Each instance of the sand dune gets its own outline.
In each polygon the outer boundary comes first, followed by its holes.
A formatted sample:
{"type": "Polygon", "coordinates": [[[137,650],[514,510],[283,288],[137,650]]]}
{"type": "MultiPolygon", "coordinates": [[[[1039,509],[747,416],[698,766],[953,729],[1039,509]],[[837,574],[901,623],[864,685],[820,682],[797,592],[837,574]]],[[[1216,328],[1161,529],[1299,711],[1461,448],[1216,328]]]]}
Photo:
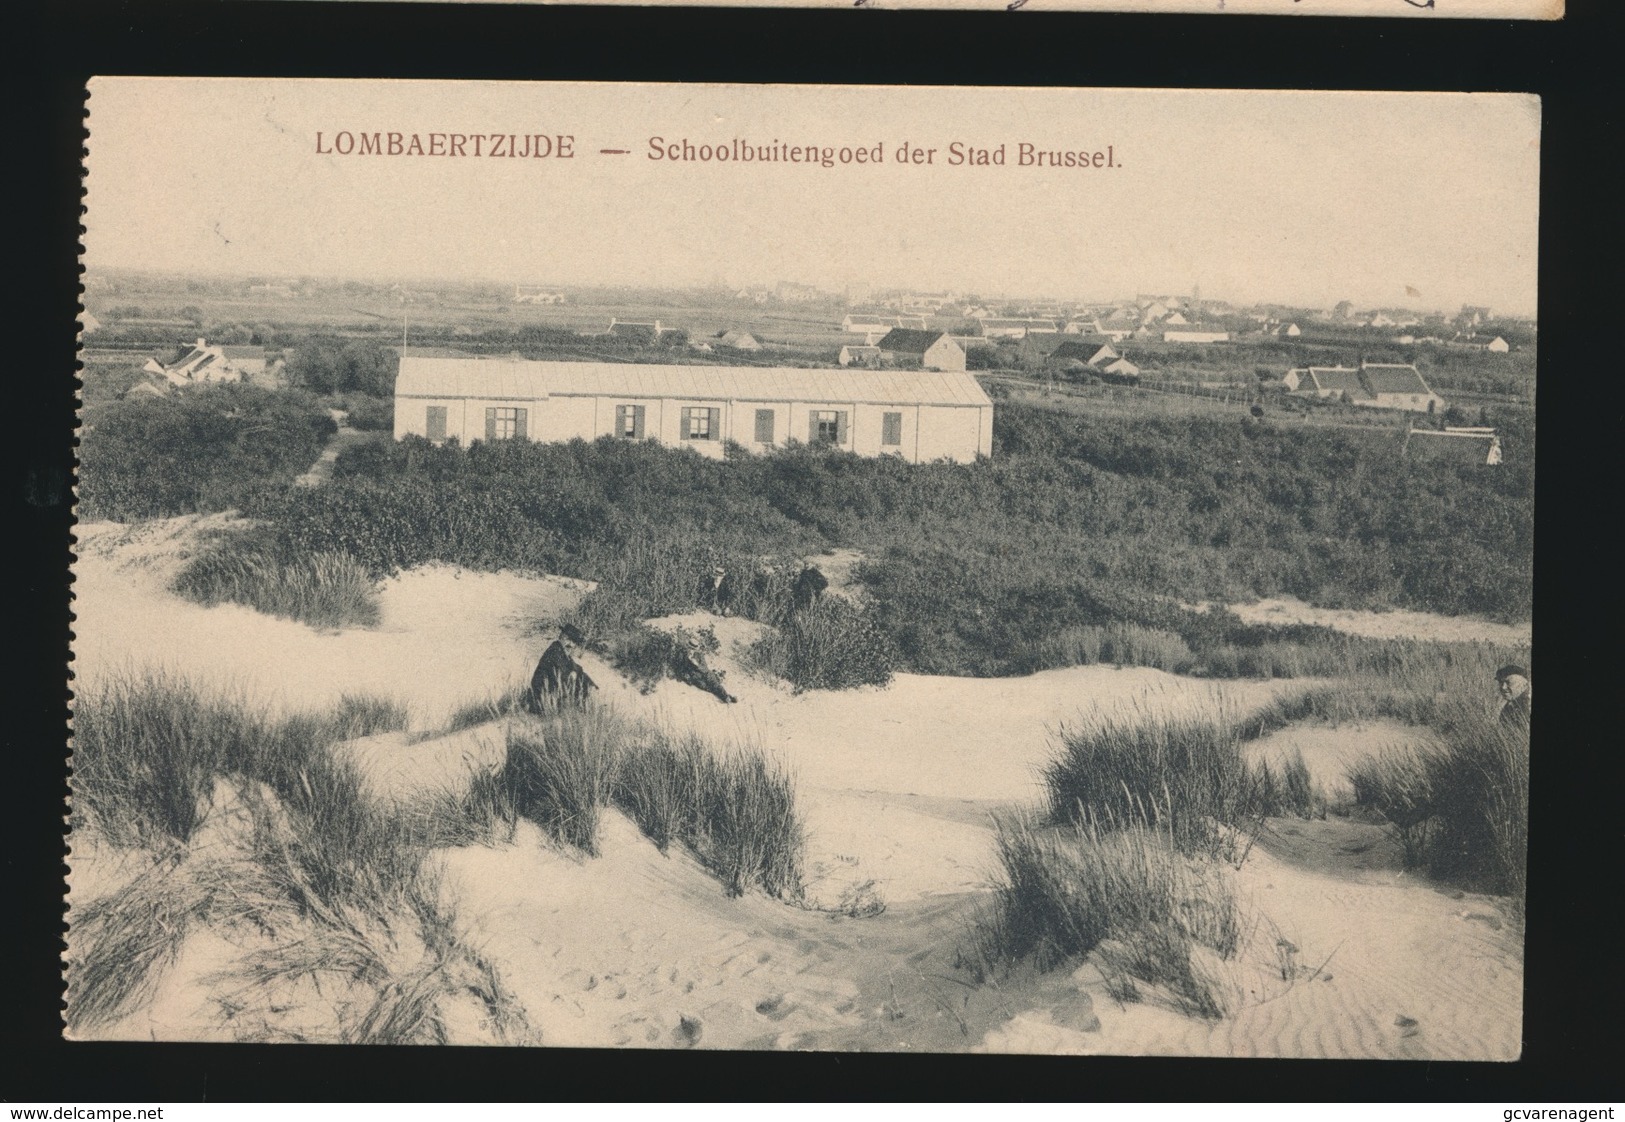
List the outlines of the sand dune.
{"type": "MultiPolygon", "coordinates": [[[[752,744],[792,768],[808,833],[808,900],[800,907],[757,896],[727,899],[716,880],[680,850],[663,856],[620,814],[606,813],[600,858],[584,859],[551,845],[526,823],[511,844],[440,851],[445,886],[469,942],[499,970],[543,1044],[642,1047],[952,1049],[1071,1053],[1511,1059],[1519,1053],[1522,972],[1518,934],[1493,900],[1440,892],[1400,870],[1397,846],[1384,828],[1353,820],[1274,821],[1236,875],[1251,935],[1238,959],[1216,965],[1231,1013],[1211,1024],[1151,1002],[1119,1006],[1094,967],[1013,975],[996,986],[970,986],[954,961],[992,869],[991,814],[1033,799],[1056,726],[1101,714],[1256,706],[1289,684],[1191,681],[1148,669],[1070,668],[1014,679],[972,680],[900,675],[889,688],[802,694],[751,674],[740,661],[759,624],[696,614],[656,622],[714,627],[734,706],[670,680],[643,694],[591,655],[586,660],[607,705],[727,744],[752,744]]],[[[233,606],[204,609],[169,594],[165,586],[200,534],[230,521],[217,517],[80,527],[74,673],[91,680],[122,668],[160,664],[275,708],[319,707],[360,691],[406,700],[416,730],[431,730],[457,707],[524,682],[548,638],[537,629],[586,591],[582,582],[426,566],[385,583],[378,628],[328,633],[233,606]]],[[[233,1039],[207,976],[240,950],[206,931],[192,937],[147,1004],[107,1034],[114,1039],[233,1039]]],[[[501,761],[500,726],[483,726],[443,741],[391,734],[350,745],[378,794],[388,799],[501,761]]],[[[1301,749],[1315,779],[1331,788],[1359,755],[1416,735],[1401,725],[1284,729],[1252,746],[1263,757],[1301,749]]],[[[130,875],[116,854],[75,853],[75,896],[84,900],[130,875]]],[[[489,1041],[474,1018],[453,1021],[454,1042],[489,1041]]]]}

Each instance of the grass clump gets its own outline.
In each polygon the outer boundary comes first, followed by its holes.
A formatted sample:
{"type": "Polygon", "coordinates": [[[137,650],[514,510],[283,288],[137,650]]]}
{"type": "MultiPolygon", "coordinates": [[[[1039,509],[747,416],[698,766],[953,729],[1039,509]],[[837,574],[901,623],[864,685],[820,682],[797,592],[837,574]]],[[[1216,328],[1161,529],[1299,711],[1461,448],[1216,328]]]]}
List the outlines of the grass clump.
{"type": "Polygon", "coordinates": [[[556,711],[539,717],[535,726],[510,730],[507,760],[502,778],[518,814],[536,823],[551,838],[595,857],[598,853],[600,810],[609,803],[627,729],[607,708],[593,706],[581,709],[556,711]]]}
{"type": "Polygon", "coordinates": [[[510,813],[532,820],[557,842],[596,856],[602,809],[619,808],[663,852],[680,843],[735,896],[756,888],[778,898],[797,899],[801,896],[804,831],[795,805],[793,781],[783,769],[754,750],[717,754],[698,736],[633,725],[602,706],[547,713],[510,732],[508,764],[491,794],[471,793],[468,801],[483,809],[477,820],[501,824],[510,813]]]}
{"type": "Polygon", "coordinates": [[[203,695],[187,681],[159,672],[118,674],[96,685],[81,685],[74,706],[73,775],[73,827],[91,824],[115,846],[161,848],[165,843],[187,843],[204,818],[213,795],[215,777],[227,759],[243,755],[264,736],[262,722],[243,707],[203,695]]]}
{"type": "Polygon", "coordinates": [[[175,579],[172,589],[183,597],[208,607],[228,602],[245,605],[258,611],[319,627],[374,626],[381,613],[373,578],[366,568],[347,553],[332,551],[296,553],[254,538],[220,545],[192,560],[175,579]]]}
{"type": "Polygon", "coordinates": [[[1146,821],[1164,831],[1180,852],[1218,854],[1234,841],[1226,827],[1240,824],[1255,813],[1255,780],[1244,758],[1240,733],[1219,718],[1206,716],[1140,716],[1107,718],[1092,727],[1062,730],[1060,751],[1042,770],[1051,823],[1146,821]]]}
{"type": "Polygon", "coordinates": [[[781,626],[763,636],[750,648],[749,657],[754,665],[792,683],[798,689],[846,689],[865,685],[886,686],[892,679],[899,657],[895,646],[862,608],[839,596],[824,596],[806,608],[789,614],[781,626]]]}
{"type": "Polygon", "coordinates": [[[1525,729],[1506,726],[1489,714],[1459,711],[1432,743],[1418,748],[1393,749],[1356,763],[1348,770],[1357,804],[1376,810],[1393,825],[1403,845],[1408,865],[1427,868],[1432,875],[1479,890],[1509,896],[1515,911],[1521,911],[1526,890],[1529,777],[1529,745],[1525,729]]]}
{"type": "Polygon", "coordinates": [[[1221,960],[1233,957],[1241,938],[1239,914],[1226,872],[1219,864],[1181,855],[1172,836],[1143,816],[1115,825],[1087,816],[1063,827],[1048,827],[1026,815],[998,820],[996,841],[999,870],[992,907],[975,929],[969,962],[974,974],[986,982],[1003,965],[1029,958],[1045,970],[1094,952],[1114,995],[1125,1001],[1142,998],[1136,981],[1165,989],[1180,1009],[1207,1017],[1219,1017],[1226,1007],[1221,988],[1203,965],[1203,948],[1221,960]]]}
{"type": "Polygon", "coordinates": [[[172,855],[158,860],[116,891],[71,910],[73,937],[67,956],[66,1022],[71,1030],[83,1032],[114,1023],[153,990],[160,972],[175,961],[186,936],[209,910],[209,897],[172,855]]]}

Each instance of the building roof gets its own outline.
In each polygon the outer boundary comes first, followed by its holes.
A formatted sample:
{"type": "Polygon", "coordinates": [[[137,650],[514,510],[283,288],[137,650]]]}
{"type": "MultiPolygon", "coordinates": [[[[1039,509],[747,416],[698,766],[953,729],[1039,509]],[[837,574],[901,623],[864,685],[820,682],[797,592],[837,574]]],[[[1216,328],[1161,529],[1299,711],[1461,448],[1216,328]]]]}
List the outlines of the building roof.
{"type": "Polygon", "coordinates": [[[581,362],[554,362],[501,359],[464,359],[409,356],[401,360],[396,386],[396,396],[537,400],[552,396],[610,396],[704,400],[789,401],[843,403],[912,403],[936,405],[991,406],[991,401],[971,374],[958,371],[864,370],[581,362]]]}
{"type": "Polygon", "coordinates": [[[1404,364],[1384,364],[1364,363],[1360,369],[1372,394],[1428,394],[1432,392],[1414,365],[1404,364]]]}
{"type": "Polygon", "coordinates": [[[867,357],[878,356],[881,352],[881,347],[872,345],[850,344],[842,347],[842,351],[852,356],[867,357]]]}
{"type": "Polygon", "coordinates": [[[945,332],[898,327],[889,331],[878,343],[880,349],[897,353],[922,355],[931,347],[946,336],[945,332]]]}
{"type": "Polygon", "coordinates": [[[1370,396],[1360,378],[1360,372],[1354,368],[1310,366],[1306,372],[1310,379],[1318,389],[1333,392],[1348,392],[1352,398],[1364,398],[1370,396]]]}
{"type": "Polygon", "coordinates": [[[258,345],[227,345],[219,348],[224,358],[233,359],[263,360],[265,356],[265,347],[258,345]]]}

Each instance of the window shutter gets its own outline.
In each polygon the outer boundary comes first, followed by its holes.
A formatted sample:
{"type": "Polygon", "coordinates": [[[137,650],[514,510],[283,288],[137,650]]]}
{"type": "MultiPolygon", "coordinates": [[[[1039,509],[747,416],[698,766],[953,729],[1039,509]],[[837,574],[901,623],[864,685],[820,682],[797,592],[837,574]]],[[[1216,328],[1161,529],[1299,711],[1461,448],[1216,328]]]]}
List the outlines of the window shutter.
{"type": "Polygon", "coordinates": [[[808,443],[816,445],[819,441],[819,423],[817,411],[813,411],[809,417],[809,430],[808,443]]]}
{"type": "Polygon", "coordinates": [[[680,431],[679,436],[680,440],[691,440],[691,425],[692,407],[682,407],[680,413],[680,431]]]}
{"type": "Polygon", "coordinates": [[[493,407],[488,407],[485,412],[485,440],[490,443],[496,439],[496,409],[493,407]]]}
{"type": "Polygon", "coordinates": [[[527,433],[528,408],[520,408],[516,410],[517,416],[515,434],[515,439],[527,439],[527,433]]]}
{"type": "Polygon", "coordinates": [[[426,416],[426,437],[432,441],[442,441],[446,438],[448,414],[447,406],[428,406],[426,416]]]}
{"type": "Polygon", "coordinates": [[[775,438],[774,430],[775,426],[775,412],[771,409],[757,409],[755,417],[755,440],[759,443],[772,443],[775,438]]]}
{"type": "Polygon", "coordinates": [[[644,439],[645,429],[645,407],[641,405],[632,407],[633,413],[634,439],[644,439]]]}
{"type": "Polygon", "coordinates": [[[720,440],[720,408],[708,408],[708,438],[714,440],[720,440]]]}
{"type": "Polygon", "coordinates": [[[883,415],[883,424],[882,445],[901,445],[902,414],[898,412],[888,412],[883,415]]]}
{"type": "Polygon", "coordinates": [[[847,443],[848,437],[848,411],[839,411],[837,414],[837,444],[844,447],[847,443]]]}

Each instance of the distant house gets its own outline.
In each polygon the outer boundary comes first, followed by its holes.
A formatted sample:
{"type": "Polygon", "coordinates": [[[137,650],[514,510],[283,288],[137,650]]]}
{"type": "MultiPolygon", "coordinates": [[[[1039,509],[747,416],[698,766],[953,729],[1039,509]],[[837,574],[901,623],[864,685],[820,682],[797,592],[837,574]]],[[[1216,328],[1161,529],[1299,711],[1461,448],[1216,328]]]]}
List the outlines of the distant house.
{"type": "Polygon", "coordinates": [[[1188,325],[1184,326],[1165,327],[1160,334],[1164,342],[1185,343],[1221,343],[1230,341],[1230,332],[1208,325],[1188,325]]]}
{"type": "Polygon", "coordinates": [[[849,314],[842,319],[840,326],[842,331],[849,334],[882,335],[898,325],[893,317],[881,317],[876,314],[849,314]]]}
{"type": "Polygon", "coordinates": [[[1368,407],[1432,413],[1444,407],[1445,401],[1432,391],[1414,365],[1365,363],[1358,368],[1332,367],[1310,367],[1291,370],[1281,379],[1289,393],[1323,399],[1341,399],[1353,404],[1368,407]]]}
{"type": "Polygon", "coordinates": [[[1502,336],[1482,336],[1475,333],[1458,333],[1451,340],[1452,345],[1468,349],[1485,351],[1493,353],[1506,353],[1510,352],[1510,346],[1502,336]]]}
{"type": "Polygon", "coordinates": [[[918,361],[924,369],[944,371],[963,371],[967,368],[965,351],[947,333],[899,327],[889,332],[877,343],[882,359],[889,358],[918,361]]]}
{"type": "Polygon", "coordinates": [[[842,347],[838,355],[838,362],[840,366],[876,367],[880,365],[882,354],[881,347],[873,345],[848,345],[842,347]]]}
{"type": "Polygon", "coordinates": [[[1301,331],[1296,323],[1287,323],[1279,327],[1275,332],[1276,335],[1282,337],[1296,338],[1301,336],[1301,331]]]}
{"type": "Polygon", "coordinates": [[[1360,369],[1360,375],[1372,394],[1373,407],[1432,413],[1444,407],[1444,400],[1432,391],[1414,365],[1363,363],[1360,369]]]}
{"type": "Polygon", "coordinates": [[[152,358],[143,366],[143,371],[162,377],[173,387],[219,382],[253,381],[263,376],[267,370],[264,346],[211,345],[199,337],[188,352],[175,362],[166,364],[152,358]]]}
{"type": "Polygon", "coordinates": [[[1115,314],[1096,322],[1096,332],[1108,338],[1111,342],[1116,343],[1136,333],[1140,325],[1137,320],[1126,314],[1115,314]]]}
{"type": "Polygon", "coordinates": [[[564,293],[545,289],[516,286],[512,302],[520,304],[561,305],[565,303],[564,293]]]}
{"type": "Polygon", "coordinates": [[[910,370],[848,370],[589,362],[548,362],[517,359],[407,357],[401,358],[395,393],[395,438],[417,435],[433,441],[616,439],[651,440],[721,459],[729,441],[760,452],[796,441],[839,448],[864,456],[894,455],[910,462],[969,461],[992,452],[993,403],[969,373],[910,370]]]}
{"type": "Polygon", "coordinates": [[[1125,357],[1121,357],[1098,368],[1103,376],[1108,376],[1108,380],[1114,379],[1122,381],[1135,382],[1139,380],[1141,372],[1138,366],[1125,357]]]}
{"type": "Polygon", "coordinates": [[[1048,355],[1048,363],[1053,366],[1066,367],[1076,364],[1092,368],[1098,368],[1109,362],[1120,359],[1121,355],[1108,343],[1067,340],[1054,347],[1048,355]]]}
{"type": "Polygon", "coordinates": [[[716,345],[740,351],[757,351],[761,350],[761,344],[749,333],[738,330],[728,330],[718,333],[715,339],[716,345]]]}
{"type": "Polygon", "coordinates": [[[1359,372],[1356,368],[1311,366],[1289,370],[1282,380],[1287,392],[1322,399],[1337,398],[1347,393],[1353,401],[1370,396],[1359,378],[1359,372]]]}
{"type": "Polygon", "coordinates": [[[895,321],[896,327],[912,330],[923,331],[928,329],[927,317],[917,315],[899,315],[895,321]]]}
{"type": "Polygon", "coordinates": [[[1412,458],[1486,465],[1502,464],[1502,450],[1497,431],[1492,428],[1447,427],[1442,431],[1427,429],[1410,429],[1406,434],[1401,448],[1404,453],[1412,458]]]}
{"type": "Polygon", "coordinates": [[[987,317],[978,320],[981,333],[984,338],[1023,338],[1030,334],[1052,334],[1059,333],[1060,327],[1054,320],[1027,318],[1005,318],[987,317]]]}
{"type": "Polygon", "coordinates": [[[621,321],[613,318],[606,333],[617,337],[649,341],[658,340],[665,330],[659,321],[621,321]]]}

